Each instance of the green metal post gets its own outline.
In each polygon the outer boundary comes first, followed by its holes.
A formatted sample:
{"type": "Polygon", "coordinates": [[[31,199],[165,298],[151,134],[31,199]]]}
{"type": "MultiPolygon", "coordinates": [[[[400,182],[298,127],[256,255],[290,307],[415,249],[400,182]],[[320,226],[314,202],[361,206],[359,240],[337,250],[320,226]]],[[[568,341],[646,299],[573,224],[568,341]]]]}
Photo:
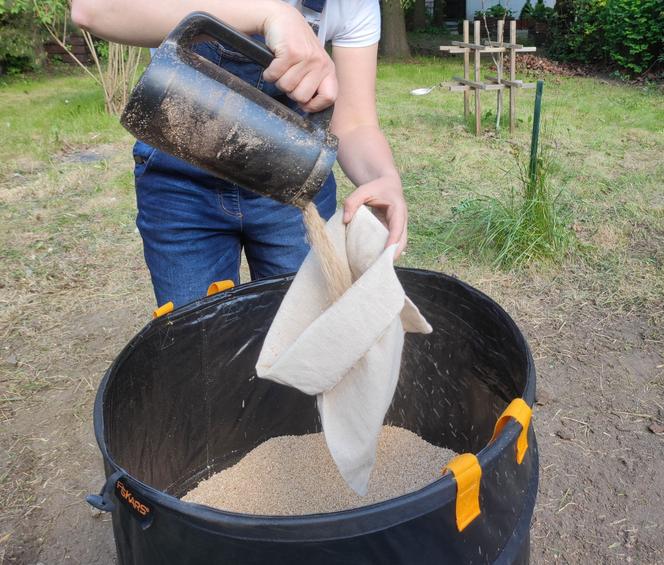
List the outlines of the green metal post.
{"type": "Polygon", "coordinates": [[[534,184],[537,177],[537,162],[538,144],[540,128],[542,95],[544,82],[543,80],[538,80],[537,82],[532,134],[531,142],[530,161],[529,171],[530,181],[534,184]]]}

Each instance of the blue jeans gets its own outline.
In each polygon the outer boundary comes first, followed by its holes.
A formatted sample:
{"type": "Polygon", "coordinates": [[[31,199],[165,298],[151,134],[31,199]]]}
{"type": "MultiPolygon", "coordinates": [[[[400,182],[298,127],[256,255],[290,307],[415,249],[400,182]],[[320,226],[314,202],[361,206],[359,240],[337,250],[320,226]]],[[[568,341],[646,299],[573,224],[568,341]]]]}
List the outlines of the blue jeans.
{"type": "MultiPolygon", "coordinates": [[[[161,305],[171,300],[178,307],[204,296],[210,283],[228,278],[238,284],[241,250],[245,252],[252,280],[297,271],[309,249],[300,210],[228,183],[142,142],[137,142],[134,147],[136,193],[138,210],[137,225],[143,240],[145,259],[150,272],[157,303],[161,305]]],[[[214,41],[197,45],[198,53],[283,102],[293,105],[276,87],[263,81],[261,68],[238,53],[231,51],[214,41]]],[[[331,174],[315,199],[320,215],[327,219],[334,213],[336,206],[336,184],[331,174]]]]}

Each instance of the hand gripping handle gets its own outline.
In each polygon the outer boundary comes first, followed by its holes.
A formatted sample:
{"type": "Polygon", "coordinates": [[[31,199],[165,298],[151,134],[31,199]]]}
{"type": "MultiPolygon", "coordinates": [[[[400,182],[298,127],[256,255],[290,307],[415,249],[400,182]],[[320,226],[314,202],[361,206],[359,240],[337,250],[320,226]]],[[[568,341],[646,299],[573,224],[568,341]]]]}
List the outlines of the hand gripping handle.
{"type": "Polygon", "coordinates": [[[242,32],[226,24],[205,12],[194,12],[186,16],[168,36],[165,41],[174,43],[186,49],[190,49],[196,37],[204,34],[229,45],[264,68],[268,67],[274,59],[273,53],[263,44],[242,32]]]}
{"type": "MultiPolygon", "coordinates": [[[[186,16],[169,35],[165,41],[176,44],[182,48],[189,50],[194,42],[195,38],[201,35],[207,35],[230,46],[262,67],[267,68],[275,58],[271,50],[262,43],[205,12],[194,12],[186,16]]],[[[320,112],[309,114],[307,119],[317,128],[326,132],[329,128],[334,107],[332,106],[320,112]]]]}

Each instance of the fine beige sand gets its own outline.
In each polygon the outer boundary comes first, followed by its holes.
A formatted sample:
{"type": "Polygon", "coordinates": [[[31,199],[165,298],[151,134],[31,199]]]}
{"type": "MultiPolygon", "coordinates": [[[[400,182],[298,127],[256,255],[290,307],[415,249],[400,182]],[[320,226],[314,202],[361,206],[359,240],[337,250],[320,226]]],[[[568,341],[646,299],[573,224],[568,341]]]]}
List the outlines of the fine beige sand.
{"type": "Polygon", "coordinates": [[[222,471],[203,481],[183,497],[184,501],[195,502],[233,512],[268,515],[299,515],[338,511],[376,503],[420,489],[440,477],[442,468],[456,454],[450,450],[431,445],[412,432],[398,427],[385,426],[380,436],[376,464],[372,472],[367,496],[360,497],[351,490],[342,479],[329,453],[322,433],[272,438],[255,448],[234,466],[222,471]]]}
{"type": "Polygon", "coordinates": [[[310,202],[303,209],[303,218],[309,242],[317,256],[328,287],[329,298],[333,302],[340,298],[352,284],[352,277],[349,267],[337,254],[332,243],[329,238],[325,229],[326,223],[320,215],[314,203],[310,202]]]}

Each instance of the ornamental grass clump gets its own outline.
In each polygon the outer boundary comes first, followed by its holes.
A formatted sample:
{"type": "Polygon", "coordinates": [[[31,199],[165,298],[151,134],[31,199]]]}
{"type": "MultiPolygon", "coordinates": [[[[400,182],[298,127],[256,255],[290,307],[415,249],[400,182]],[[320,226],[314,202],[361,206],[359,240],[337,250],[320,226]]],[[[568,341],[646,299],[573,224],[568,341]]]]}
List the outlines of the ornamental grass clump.
{"type": "Polygon", "coordinates": [[[547,148],[539,149],[539,131],[542,85],[539,80],[533,127],[530,156],[527,162],[517,154],[518,174],[518,187],[511,186],[507,195],[483,196],[466,199],[453,209],[453,217],[447,228],[446,239],[449,250],[458,249],[485,259],[502,268],[512,268],[543,260],[558,261],[562,259],[574,241],[573,233],[570,229],[570,216],[566,209],[559,203],[560,191],[555,192],[551,181],[552,155],[547,148]]]}
{"type": "Polygon", "coordinates": [[[520,181],[522,192],[512,186],[507,196],[483,196],[465,200],[453,210],[453,219],[447,235],[448,246],[461,249],[472,255],[477,255],[502,268],[512,268],[543,260],[558,261],[563,257],[573,241],[573,235],[569,228],[569,214],[558,202],[559,193],[553,193],[549,177],[550,161],[540,157],[537,176],[531,178],[525,166],[520,165],[520,181]]]}

